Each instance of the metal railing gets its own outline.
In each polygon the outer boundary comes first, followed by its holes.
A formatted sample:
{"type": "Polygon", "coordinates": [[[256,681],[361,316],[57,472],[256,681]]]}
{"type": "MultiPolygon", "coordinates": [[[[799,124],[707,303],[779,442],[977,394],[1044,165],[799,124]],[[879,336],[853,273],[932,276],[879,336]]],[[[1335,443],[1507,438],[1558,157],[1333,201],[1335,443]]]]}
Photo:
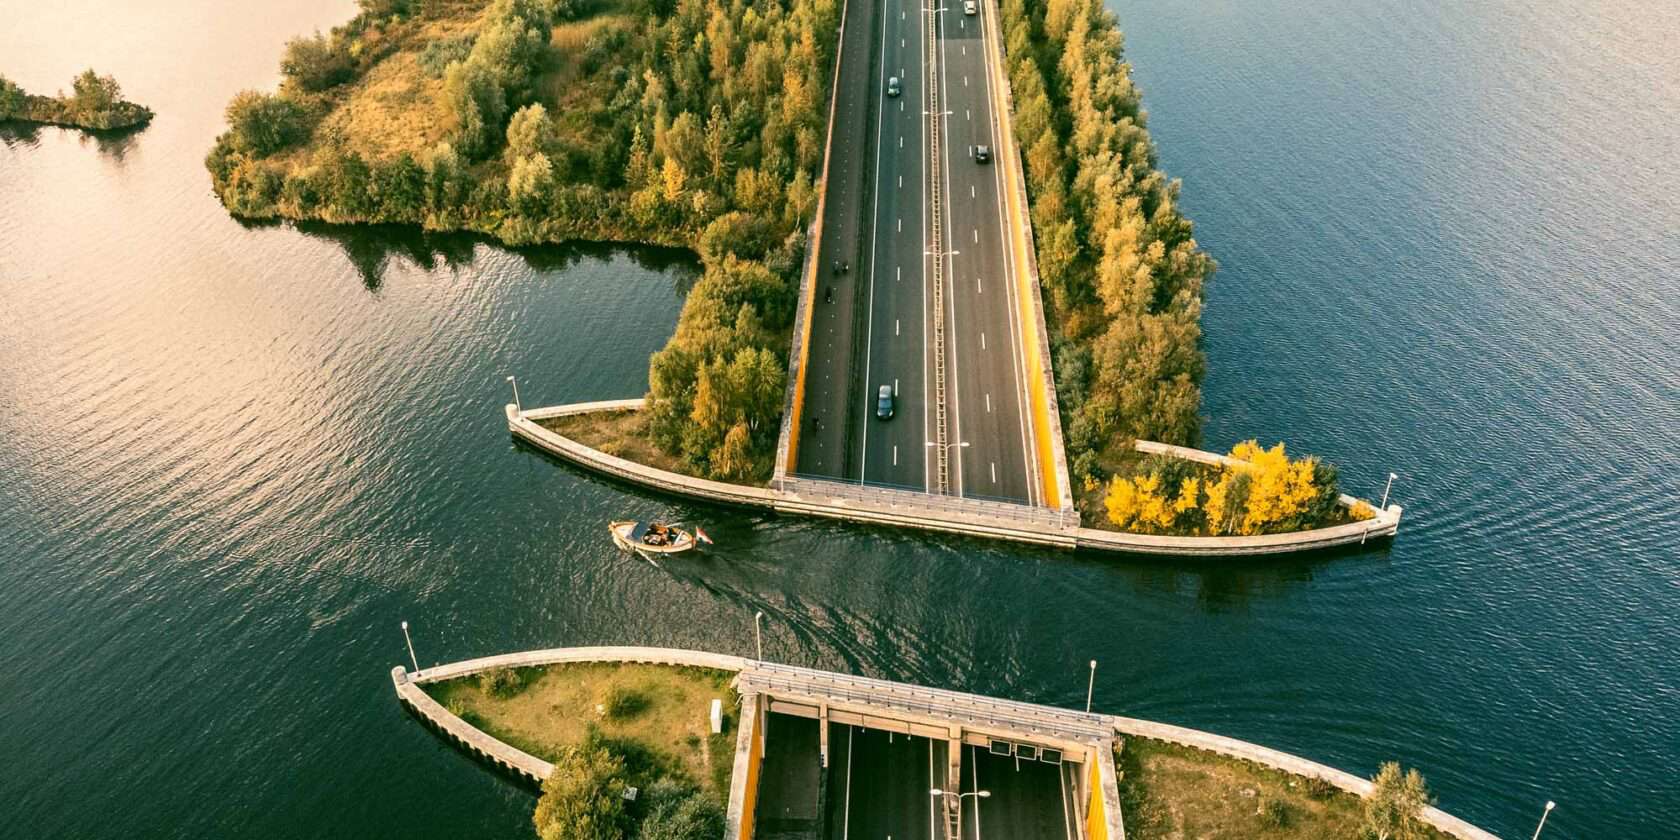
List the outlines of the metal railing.
{"type": "Polygon", "coordinates": [[[952,515],[1013,527],[1026,525],[1055,530],[1071,529],[1079,525],[1076,510],[1039,507],[1022,503],[933,494],[914,490],[842,482],[830,479],[796,476],[788,476],[775,481],[774,488],[786,494],[794,494],[821,503],[830,500],[840,500],[883,511],[944,517],[952,515]]]}
{"type": "Polygon", "coordinates": [[[927,118],[929,127],[929,190],[928,207],[930,220],[934,322],[933,330],[935,359],[935,438],[937,454],[937,493],[949,493],[949,451],[947,445],[947,412],[944,299],[943,288],[943,198],[941,164],[943,158],[941,124],[943,116],[939,85],[937,31],[940,0],[926,0],[925,49],[927,118]]]}

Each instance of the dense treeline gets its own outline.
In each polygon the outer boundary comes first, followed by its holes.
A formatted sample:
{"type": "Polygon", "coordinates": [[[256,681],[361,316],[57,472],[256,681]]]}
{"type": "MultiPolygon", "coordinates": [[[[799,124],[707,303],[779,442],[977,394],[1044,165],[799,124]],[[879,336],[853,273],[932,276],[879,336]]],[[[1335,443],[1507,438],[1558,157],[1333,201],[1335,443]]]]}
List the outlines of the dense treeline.
{"type": "Polygon", "coordinates": [[[1178,186],[1156,169],[1156,156],[1129,66],[1122,61],[1122,38],[1115,19],[1100,0],[1050,0],[1042,4],[1001,0],[1017,133],[1023,151],[1040,272],[1052,334],[1054,364],[1066,443],[1074,479],[1091,488],[1121,459],[1135,437],[1194,446],[1200,437],[1200,383],[1204,370],[1199,324],[1203,287],[1215,265],[1192,238],[1192,225],[1177,209],[1178,186]]]}
{"type": "Polygon", "coordinates": [[[705,271],[691,291],[671,342],[651,360],[649,418],[655,440],[703,475],[736,480],[767,476],[781,411],[786,352],[805,228],[814,210],[838,13],[836,0],[493,0],[363,0],[359,16],[328,34],[296,39],[288,44],[278,93],[241,92],[227,108],[228,127],[206,159],[215,189],[228,208],[239,216],[416,223],[431,229],[480,231],[512,244],[588,239],[685,246],[699,253],[705,271]],[[407,122],[362,123],[381,103],[400,96],[413,103],[407,122]],[[406,88],[395,88],[380,62],[411,59],[406,88]],[[441,125],[443,136],[427,144],[426,133],[441,125]]]}
{"type": "Polygon", "coordinates": [[[1132,532],[1186,536],[1250,535],[1298,531],[1370,518],[1375,512],[1363,501],[1350,510],[1341,506],[1337,469],[1314,458],[1290,460],[1282,442],[1267,450],[1251,440],[1237,444],[1229,454],[1236,462],[1228,467],[1217,467],[1181,459],[1159,456],[1146,459],[1127,475],[1114,475],[1107,487],[1103,503],[1109,523],[1132,532]]]}
{"type": "Polygon", "coordinates": [[[119,84],[110,76],[100,76],[89,68],[73,80],[71,93],[50,97],[26,94],[18,85],[0,76],[0,120],[21,120],[90,129],[108,130],[126,128],[144,124],[154,116],[151,110],[123,99],[119,84]]]}

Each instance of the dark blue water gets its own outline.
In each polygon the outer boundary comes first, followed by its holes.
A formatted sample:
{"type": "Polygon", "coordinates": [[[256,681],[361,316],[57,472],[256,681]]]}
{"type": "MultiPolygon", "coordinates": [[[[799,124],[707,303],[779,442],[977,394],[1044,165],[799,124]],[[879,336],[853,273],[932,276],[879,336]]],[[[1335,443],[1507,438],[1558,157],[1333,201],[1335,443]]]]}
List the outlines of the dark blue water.
{"type": "Polygon", "coordinates": [[[1205,244],[1224,265],[1207,301],[1209,443],[1281,439],[1340,463],[1351,490],[1374,495],[1391,469],[1408,524],[1392,547],[1344,556],[1226,563],[1131,562],[688,507],[581,475],[510,443],[500,415],[512,371],[528,404],[639,395],[693,268],[676,255],[591,248],[508,252],[470,239],[231,222],[211,197],[201,160],[233,91],[270,84],[284,38],[348,18],[351,3],[28,4],[0,2],[0,71],[32,89],[53,90],[91,62],[160,114],[143,134],[97,141],[59,130],[0,130],[0,722],[0,837],[198,837],[527,836],[530,799],[444,747],[396,707],[386,673],[406,656],[397,622],[408,619],[426,663],[535,646],[619,642],[749,651],[753,611],[767,612],[767,653],[792,661],[1075,706],[1083,697],[1086,659],[1098,658],[1098,707],[1242,736],[1366,774],[1391,757],[1422,767],[1448,809],[1506,836],[1527,836],[1545,799],[1559,801],[1546,837],[1665,837],[1680,800],[1680,567],[1670,541],[1680,525],[1680,235],[1680,71],[1671,48],[1680,20],[1664,3],[1546,5],[1494,2],[1426,9],[1368,0],[1339,4],[1117,2],[1163,156],[1205,244]],[[601,524],[627,512],[702,520],[723,549],[658,571],[612,550],[601,524]]]}

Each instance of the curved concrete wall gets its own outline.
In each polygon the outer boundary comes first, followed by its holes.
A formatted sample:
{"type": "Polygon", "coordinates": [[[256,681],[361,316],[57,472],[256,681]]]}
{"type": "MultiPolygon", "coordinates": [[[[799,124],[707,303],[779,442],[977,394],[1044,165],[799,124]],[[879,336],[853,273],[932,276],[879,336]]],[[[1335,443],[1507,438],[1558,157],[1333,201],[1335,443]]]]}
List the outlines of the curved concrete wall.
{"type": "MultiPolygon", "coordinates": [[[[1181,537],[1137,534],[1055,524],[1054,512],[1017,506],[1024,513],[1049,513],[1044,517],[1008,517],[986,502],[963,506],[961,498],[929,497],[926,505],[915,504],[913,494],[889,490],[861,494],[856,486],[804,480],[783,483],[788,490],[711,481],[662,470],[599,451],[539,425],[536,421],[601,411],[640,410],[646,400],[635,399],[572,404],[521,411],[512,404],[504,409],[512,434],[562,459],[625,481],[680,496],[717,503],[764,508],[781,512],[1062,547],[1175,556],[1238,556],[1288,553],[1338,547],[1395,535],[1403,509],[1393,504],[1370,520],[1303,532],[1251,536],[1181,537]]],[[[1223,463],[1223,455],[1140,440],[1139,450],[1191,458],[1206,463],[1223,463]]],[[[1344,495],[1342,503],[1350,505],[1356,500],[1344,495]]]]}
{"type": "MultiPolygon", "coordinates": [[[[1321,779],[1361,798],[1370,792],[1372,784],[1369,780],[1310,760],[1247,742],[1185,727],[1111,715],[1117,733],[1156,739],[1249,761],[1295,775],[1321,779]]],[[[1424,820],[1437,829],[1462,840],[1500,840],[1497,836],[1431,806],[1423,814],[1424,820]]]]}
{"type": "MultiPolygon", "coordinates": [[[[552,770],[552,765],[488,736],[442,707],[419,687],[425,684],[468,676],[496,667],[529,667],[578,662],[627,662],[702,667],[741,672],[760,664],[751,659],[709,652],[634,646],[598,646],[534,650],[473,659],[434,667],[411,675],[401,666],[392,668],[392,679],[400,700],[426,722],[464,749],[505,770],[540,785],[552,770]]],[[[1120,716],[1097,715],[1116,734],[1151,738],[1245,760],[1298,776],[1319,778],[1361,798],[1370,792],[1372,782],[1339,769],[1248,742],[1185,727],[1120,716]]],[[[759,707],[756,693],[743,698],[733,779],[754,778],[763,747],[758,728],[759,707]]],[[[1422,816],[1435,828],[1461,840],[1500,840],[1497,836],[1432,806],[1422,816]]],[[[732,784],[728,814],[729,838],[750,837],[753,793],[740,784],[732,784]]],[[[1098,781],[1106,801],[1118,802],[1117,778],[1102,774],[1098,781]]],[[[1122,814],[1114,814],[1119,837],[1124,838],[1122,814]]],[[[1067,715],[1068,711],[1040,706],[1049,715],[1067,715]]],[[[1004,701],[1023,708],[1030,705],[1004,701]]]]}

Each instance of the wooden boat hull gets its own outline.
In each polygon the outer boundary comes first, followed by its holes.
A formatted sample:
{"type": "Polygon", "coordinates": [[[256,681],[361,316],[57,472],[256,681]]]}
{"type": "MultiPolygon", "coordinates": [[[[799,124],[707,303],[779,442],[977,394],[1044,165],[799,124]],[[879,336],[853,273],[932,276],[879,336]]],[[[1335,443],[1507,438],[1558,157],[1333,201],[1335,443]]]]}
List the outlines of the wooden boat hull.
{"type": "Polygon", "coordinates": [[[651,545],[631,538],[631,533],[638,523],[634,521],[616,521],[609,523],[609,529],[616,545],[623,549],[654,554],[673,554],[686,552],[695,549],[697,545],[694,535],[686,530],[672,527],[667,529],[676,535],[676,541],[663,545],[651,545]]]}

